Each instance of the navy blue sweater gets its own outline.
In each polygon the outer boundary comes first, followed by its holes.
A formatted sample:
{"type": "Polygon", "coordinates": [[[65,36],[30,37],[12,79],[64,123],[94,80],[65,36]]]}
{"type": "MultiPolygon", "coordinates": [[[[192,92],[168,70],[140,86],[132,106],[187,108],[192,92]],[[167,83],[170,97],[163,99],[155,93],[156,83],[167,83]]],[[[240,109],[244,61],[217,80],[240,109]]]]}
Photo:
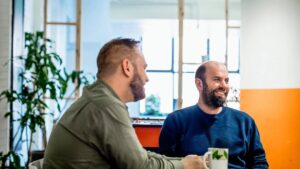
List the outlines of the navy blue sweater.
{"type": "Polygon", "coordinates": [[[245,113],[225,106],[220,113],[216,115],[212,115],[205,113],[196,105],[173,112],[167,116],[160,134],[159,143],[160,144],[159,151],[161,153],[170,156],[180,156],[182,157],[191,154],[203,155],[207,151],[209,147],[228,148],[229,150],[229,168],[235,168],[264,169],[269,167],[265,157],[265,152],[261,143],[258,130],[254,121],[250,116],[245,113]]]}

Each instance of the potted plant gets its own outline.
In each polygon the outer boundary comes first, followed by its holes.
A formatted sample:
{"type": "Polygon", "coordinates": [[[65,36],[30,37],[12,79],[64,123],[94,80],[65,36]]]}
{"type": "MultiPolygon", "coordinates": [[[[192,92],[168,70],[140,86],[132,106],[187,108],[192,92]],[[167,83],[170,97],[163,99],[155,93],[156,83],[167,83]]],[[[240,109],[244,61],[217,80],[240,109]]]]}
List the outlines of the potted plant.
{"type": "Polygon", "coordinates": [[[160,99],[158,95],[151,94],[151,95],[146,98],[145,103],[146,114],[149,115],[161,115],[160,110],[160,99]]]}
{"type": "MultiPolygon", "coordinates": [[[[49,39],[44,39],[44,35],[43,32],[38,32],[34,33],[25,33],[25,47],[27,55],[18,58],[24,66],[24,68],[18,75],[19,90],[6,90],[1,92],[0,97],[1,101],[6,100],[8,104],[18,105],[19,109],[14,109],[10,110],[4,114],[5,118],[10,117],[19,122],[19,127],[12,139],[17,140],[17,145],[22,143],[25,139],[27,146],[27,155],[28,159],[25,164],[27,167],[31,159],[31,151],[33,140],[33,134],[39,129],[41,129],[45,136],[45,116],[49,115],[53,115],[53,112],[49,112],[49,108],[45,99],[54,101],[58,111],[61,111],[61,106],[59,101],[66,95],[69,81],[71,81],[76,84],[74,91],[78,89],[83,84],[87,84],[88,80],[82,71],[75,71],[68,73],[62,66],[62,60],[60,56],[54,52],[52,46],[51,47],[52,41],[49,39]],[[26,138],[22,138],[24,134],[26,138]]],[[[20,168],[20,154],[16,154],[15,150],[11,150],[4,155],[1,151],[0,158],[4,168],[6,161],[10,161],[11,168],[20,168]]],[[[44,142],[46,142],[45,137],[44,138],[44,142]]]]}

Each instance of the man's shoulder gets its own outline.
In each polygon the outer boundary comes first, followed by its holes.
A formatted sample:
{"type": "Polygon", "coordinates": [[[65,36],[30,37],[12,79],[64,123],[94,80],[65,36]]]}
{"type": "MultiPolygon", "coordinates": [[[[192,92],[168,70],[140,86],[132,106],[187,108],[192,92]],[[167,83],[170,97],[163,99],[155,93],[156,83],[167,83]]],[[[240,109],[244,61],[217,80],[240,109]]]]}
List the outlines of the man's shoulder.
{"type": "Polygon", "coordinates": [[[194,106],[191,106],[184,108],[176,110],[168,115],[168,118],[176,119],[181,120],[186,120],[186,118],[190,118],[194,116],[191,115],[193,114],[198,111],[197,110],[197,109],[196,105],[192,105],[194,106]]]}
{"type": "Polygon", "coordinates": [[[104,88],[99,88],[94,86],[94,84],[85,88],[81,97],[71,105],[61,118],[60,123],[67,125],[68,124],[73,124],[75,120],[80,121],[94,121],[96,116],[100,118],[98,119],[102,119],[103,114],[105,116],[111,114],[117,114],[121,111],[126,111],[126,105],[104,88]]]}
{"type": "Polygon", "coordinates": [[[249,121],[253,121],[253,118],[247,113],[243,111],[238,110],[233,108],[228,107],[224,107],[226,114],[226,115],[231,116],[240,120],[245,121],[245,120],[249,121]]]}
{"type": "Polygon", "coordinates": [[[91,103],[98,107],[102,107],[102,108],[111,106],[112,105],[118,105],[122,107],[126,107],[125,105],[108,86],[98,81],[93,84],[85,88],[83,92],[82,99],[86,100],[91,103]]]}

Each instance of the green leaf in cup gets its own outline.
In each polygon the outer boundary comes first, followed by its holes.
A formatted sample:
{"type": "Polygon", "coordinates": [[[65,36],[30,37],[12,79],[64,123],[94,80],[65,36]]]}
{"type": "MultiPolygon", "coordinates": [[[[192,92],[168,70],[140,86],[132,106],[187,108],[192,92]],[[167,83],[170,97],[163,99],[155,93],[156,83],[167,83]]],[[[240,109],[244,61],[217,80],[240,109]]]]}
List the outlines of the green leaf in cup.
{"type": "Polygon", "coordinates": [[[226,159],[228,159],[228,155],[227,151],[224,151],[225,160],[226,159]]]}
{"type": "Polygon", "coordinates": [[[227,151],[224,150],[214,149],[212,151],[212,159],[215,160],[224,160],[228,159],[228,155],[227,151]]]}
{"type": "Polygon", "coordinates": [[[212,159],[214,159],[219,160],[222,156],[223,155],[219,155],[218,150],[213,150],[212,159]]]}

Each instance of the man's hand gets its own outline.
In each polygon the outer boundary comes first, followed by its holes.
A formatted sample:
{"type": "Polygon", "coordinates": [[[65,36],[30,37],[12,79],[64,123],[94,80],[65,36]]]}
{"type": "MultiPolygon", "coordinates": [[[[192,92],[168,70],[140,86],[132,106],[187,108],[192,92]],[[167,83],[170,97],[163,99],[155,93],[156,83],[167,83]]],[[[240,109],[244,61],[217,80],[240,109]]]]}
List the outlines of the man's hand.
{"type": "Polygon", "coordinates": [[[185,157],[182,160],[184,168],[185,169],[204,169],[204,167],[202,163],[202,159],[201,156],[193,155],[189,155],[185,157]]]}

